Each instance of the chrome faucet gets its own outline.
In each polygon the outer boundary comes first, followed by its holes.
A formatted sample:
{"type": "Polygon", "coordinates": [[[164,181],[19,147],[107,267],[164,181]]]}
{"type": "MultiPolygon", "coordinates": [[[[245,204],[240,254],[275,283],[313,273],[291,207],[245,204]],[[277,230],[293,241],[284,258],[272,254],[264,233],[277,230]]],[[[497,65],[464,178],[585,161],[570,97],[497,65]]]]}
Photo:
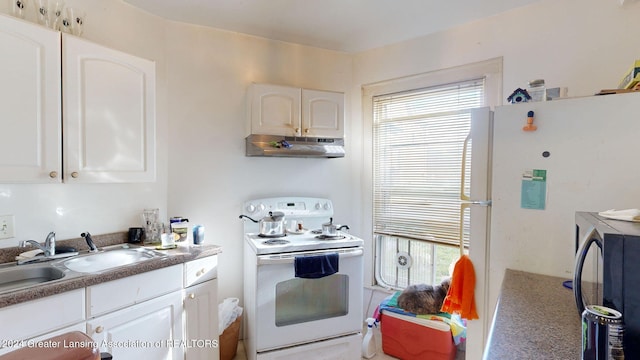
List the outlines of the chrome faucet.
{"type": "Polygon", "coordinates": [[[51,231],[47,236],[44,245],[41,244],[33,240],[26,240],[20,242],[20,247],[25,247],[30,244],[42,250],[45,257],[49,257],[55,255],[55,232],[51,231]]]}
{"type": "Polygon", "coordinates": [[[89,232],[84,232],[80,234],[85,240],[89,248],[89,252],[98,252],[98,248],[97,247],[94,243],[89,232]]]}

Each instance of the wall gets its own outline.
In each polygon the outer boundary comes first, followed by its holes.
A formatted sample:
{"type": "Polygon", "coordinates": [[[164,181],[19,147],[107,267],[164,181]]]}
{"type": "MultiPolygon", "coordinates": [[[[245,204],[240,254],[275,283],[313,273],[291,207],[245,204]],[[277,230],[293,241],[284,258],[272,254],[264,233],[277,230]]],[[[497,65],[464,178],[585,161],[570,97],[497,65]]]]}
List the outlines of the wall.
{"type": "MultiPolygon", "coordinates": [[[[14,214],[16,238],[0,240],[0,248],[14,246],[21,240],[34,239],[42,242],[49,231],[57,231],[57,239],[79,238],[81,232],[89,231],[94,234],[124,231],[131,226],[140,226],[142,209],[148,207],[158,207],[166,214],[167,192],[167,151],[164,145],[167,131],[168,113],[166,78],[167,74],[165,58],[164,21],[154,16],[149,15],[118,1],[90,0],[67,0],[65,5],[84,10],[87,14],[84,38],[97,43],[155,61],[157,80],[157,125],[159,141],[157,161],[158,165],[157,182],[148,184],[45,184],[41,185],[19,184],[0,184],[0,214],[14,214]]],[[[9,1],[2,1],[0,5],[0,13],[10,13],[9,1]]],[[[30,11],[26,19],[35,23],[35,14],[30,11]]],[[[28,1],[27,9],[36,2],[28,1]]]]}

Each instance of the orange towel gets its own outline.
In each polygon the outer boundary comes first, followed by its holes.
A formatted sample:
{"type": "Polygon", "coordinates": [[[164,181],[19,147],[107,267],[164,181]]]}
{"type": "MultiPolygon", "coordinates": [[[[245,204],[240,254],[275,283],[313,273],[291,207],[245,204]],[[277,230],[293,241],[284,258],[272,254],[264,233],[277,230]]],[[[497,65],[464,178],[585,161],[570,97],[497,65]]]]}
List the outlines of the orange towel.
{"type": "Polygon", "coordinates": [[[475,289],[475,274],[473,265],[468,255],[462,255],[460,259],[456,262],[453,273],[450,286],[440,311],[448,313],[457,313],[463,318],[469,320],[478,319],[478,315],[476,310],[474,293],[475,289]]]}

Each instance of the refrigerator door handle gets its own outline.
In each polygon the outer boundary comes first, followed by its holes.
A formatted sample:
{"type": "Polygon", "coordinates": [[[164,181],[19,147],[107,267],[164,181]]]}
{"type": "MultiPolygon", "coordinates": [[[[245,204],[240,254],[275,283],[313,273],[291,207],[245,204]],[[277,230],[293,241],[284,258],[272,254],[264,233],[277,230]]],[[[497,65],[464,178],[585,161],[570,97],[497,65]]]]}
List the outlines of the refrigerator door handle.
{"type": "Polygon", "coordinates": [[[472,200],[469,195],[465,195],[465,185],[467,174],[466,164],[469,142],[471,139],[471,133],[469,133],[465,139],[463,146],[462,158],[460,190],[460,199],[462,203],[462,210],[470,205],[487,206],[491,206],[493,201],[489,200],[472,200]]]}
{"type": "Polygon", "coordinates": [[[469,133],[464,141],[463,148],[461,165],[461,169],[460,192],[460,200],[465,201],[471,201],[470,196],[466,195],[465,192],[466,173],[466,169],[467,155],[469,142],[471,138],[471,133],[469,133]]]}
{"type": "Polygon", "coordinates": [[[582,291],[582,273],[585,259],[590,247],[595,243],[599,248],[601,252],[602,246],[601,242],[598,238],[596,229],[592,227],[585,237],[585,238],[580,247],[577,254],[574,271],[573,288],[574,296],[580,316],[584,310],[587,304],[585,304],[584,297],[582,291]]]}

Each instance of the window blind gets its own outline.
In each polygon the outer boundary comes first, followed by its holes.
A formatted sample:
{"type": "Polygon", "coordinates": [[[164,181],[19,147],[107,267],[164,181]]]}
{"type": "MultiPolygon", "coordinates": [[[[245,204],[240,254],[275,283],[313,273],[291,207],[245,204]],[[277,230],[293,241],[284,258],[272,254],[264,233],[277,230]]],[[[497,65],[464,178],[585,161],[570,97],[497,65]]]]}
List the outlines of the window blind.
{"type": "MultiPolygon", "coordinates": [[[[469,222],[461,220],[460,199],[463,150],[465,141],[470,131],[471,116],[469,111],[484,104],[484,79],[477,79],[468,81],[373,97],[373,149],[374,203],[373,215],[375,234],[460,246],[460,224],[469,222]]],[[[469,193],[469,177],[465,177],[464,192],[469,193]]],[[[468,247],[468,231],[464,231],[464,244],[468,247]]],[[[466,158],[471,159],[470,146],[466,158]]],[[[467,172],[470,166],[467,162],[467,172]]]]}

